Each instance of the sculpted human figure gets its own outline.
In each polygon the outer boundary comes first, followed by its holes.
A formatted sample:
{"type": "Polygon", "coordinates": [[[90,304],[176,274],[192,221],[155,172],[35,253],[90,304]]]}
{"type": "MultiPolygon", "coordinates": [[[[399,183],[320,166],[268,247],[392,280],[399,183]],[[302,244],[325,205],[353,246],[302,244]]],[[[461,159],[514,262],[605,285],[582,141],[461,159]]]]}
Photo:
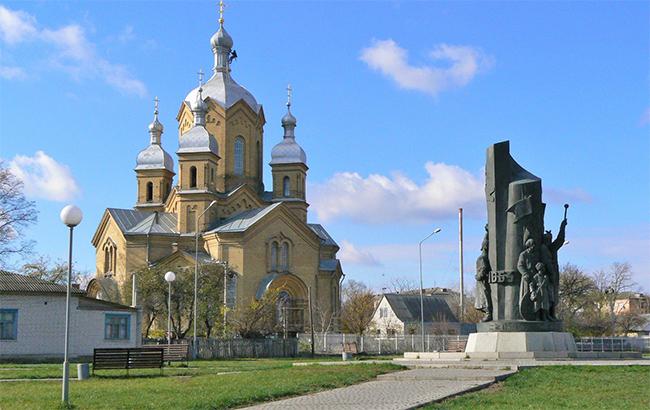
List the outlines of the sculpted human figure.
{"type": "Polygon", "coordinates": [[[476,273],[475,278],[477,282],[476,286],[475,309],[485,312],[485,315],[481,321],[484,322],[492,321],[492,304],[491,291],[488,279],[491,269],[488,254],[488,247],[489,245],[487,232],[481,247],[481,253],[476,262],[476,273]]]}
{"type": "Polygon", "coordinates": [[[565,242],[565,230],[567,223],[566,215],[561,223],[558,234],[555,240],[553,240],[551,231],[546,230],[543,239],[543,245],[551,266],[549,273],[552,286],[553,299],[554,301],[550,308],[549,313],[550,317],[554,319],[556,318],[555,309],[557,302],[559,299],[559,271],[558,252],[565,242]]]}
{"type": "Polygon", "coordinates": [[[530,288],[530,284],[536,272],[535,267],[538,262],[540,262],[540,255],[534,239],[530,238],[525,241],[526,250],[522,251],[518,259],[517,267],[518,271],[521,275],[519,302],[520,311],[523,311],[522,306],[529,297],[530,288]]]}
{"type": "Polygon", "coordinates": [[[538,262],[535,266],[535,273],[529,285],[530,298],[533,303],[533,308],[536,313],[538,320],[543,321],[551,320],[549,313],[550,308],[553,303],[553,295],[545,265],[544,263],[538,262]]]}

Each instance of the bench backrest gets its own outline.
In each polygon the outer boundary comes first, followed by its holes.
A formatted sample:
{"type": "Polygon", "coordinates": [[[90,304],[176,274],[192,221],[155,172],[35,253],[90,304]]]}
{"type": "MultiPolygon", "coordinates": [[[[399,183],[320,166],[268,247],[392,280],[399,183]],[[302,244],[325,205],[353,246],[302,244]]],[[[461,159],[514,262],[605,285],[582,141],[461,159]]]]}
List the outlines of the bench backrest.
{"type": "Polygon", "coordinates": [[[358,352],[357,346],[356,342],[345,342],[347,343],[343,343],[343,351],[344,353],[348,353],[357,354],[358,352]]]}
{"type": "Polygon", "coordinates": [[[163,365],[163,349],[121,348],[104,348],[102,349],[94,349],[93,360],[93,370],[98,369],[122,369],[145,368],[161,368],[163,365]]]}
{"type": "Polygon", "coordinates": [[[464,352],[465,350],[466,345],[467,341],[465,340],[449,340],[447,344],[447,351],[458,352],[464,352]]]}
{"type": "Polygon", "coordinates": [[[179,344],[149,345],[144,345],[142,349],[163,349],[164,355],[164,361],[185,361],[188,359],[189,351],[189,343],[177,343],[179,344]]]}

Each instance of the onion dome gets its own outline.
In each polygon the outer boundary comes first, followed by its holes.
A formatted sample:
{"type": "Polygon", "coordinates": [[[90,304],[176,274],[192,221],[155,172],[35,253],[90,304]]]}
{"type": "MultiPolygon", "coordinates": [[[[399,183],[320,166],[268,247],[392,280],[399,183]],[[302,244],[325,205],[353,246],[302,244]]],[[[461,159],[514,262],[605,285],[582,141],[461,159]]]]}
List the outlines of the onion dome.
{"type": "MultiPolygon", "coordinates": [[[[233,39],[226,31],[223,24],[223,4],[220,2],[220,17],[219,22],[220,26],[218,30],[212,37],[210,41],[211,46],[214,57],[214,64],[213,68],[214,74],[203,86],[203,94],[204,98],[209,98],[226,110],[242,99],[255,113],[259,113],[261,107],[251,93],[233,79],[230,74],[231,68],[231,60],[237,56],[233,49],[233,39]]],[[[191,90],[186,96],[185,101],[189,106],[195,100],[198,93],[198,87],[191,90]]]]}
{"type": "Polygon", "coordinates": [[[212,36],[210,42],[214,53],[216,53],[219,48],[225,48],[229,50],[232,49],[233,44],[233,40],[231,36],[227,32],[221,23],[219,30],[212,36]]]}
{"type": "Polygon", "coordinates": [[[297,124],[297,120],[292,114],[290,110],[291,104],[291,87],[289,84],[288,91],[287,113],[283,117],[281,122],[284,129],[284,136],[282,141],[273,147],[271,154],[271,165],[280,164],[286,164],[301,163],[306,165],[306,154],[302,148],[295,140],[295,135],[294,131],[297,124]]]}
{"type": "Polygon", "coordinates": [[[188,153],[209,152],[218,155],[218,146],[216,138],[209,133],[205,127],[205,118],[208,107],[203,99],[202,92],[202,85],[200,85],[196,97],[190,105],[192,111],[194,115],[194,126],[188,131],[179,137],[179,148],[177,153],[188,153]]]}
{"type": "Polygon", "coordinates": [[[172,158],[161,146],[161,137],[164,127],[159,121],[158,116],[158,99],[156,96],[155,101],[154,119],[148,126],[150,137],[150,145],[139,153],[136,159],[136,165],[135,170],[154,169],[164,169],[173,173],[174,166],[172,158]]]}

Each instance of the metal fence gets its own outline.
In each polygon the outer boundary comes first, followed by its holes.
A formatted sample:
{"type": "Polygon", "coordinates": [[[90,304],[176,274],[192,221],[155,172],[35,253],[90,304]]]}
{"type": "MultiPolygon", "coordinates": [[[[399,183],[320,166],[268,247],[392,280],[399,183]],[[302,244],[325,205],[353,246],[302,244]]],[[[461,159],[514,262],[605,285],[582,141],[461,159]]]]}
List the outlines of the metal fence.
{"type": "Polygon", "coordinates": [[[576,338],[576,346],[578,351],[585,352],[624,352],[628,351],[639,352],[650,352],[650,338],[636,337],[583,337],[581,338],[576,338]]]}
{"type": "MultiPolygon", "coordinates": [[[[198,348],[197,357],[201,359],[220,359],[243,358],[287,357],[294,357],[298,355],[298,340],[294,338],[280,339],[282,338],[246,339],[214,339],[198,338],[197,341],[198,348]]],[[[193,352],[192,341],[190,338],[190,352],[193,352]]]]}
{"type": "MultiPolygon", "coordinates": [[[[314,339],[315,353],[320,354],[338,354],[342,352],[342,343],[356,342],[359,352],[370,354],[385,355],[400,354],[411,351],[421,351],[422,343],[421,335],[398,335],[378,337],[371,335],[361,335],[330,333],[316,333],[314,339]]],[[[466,343],[468,336],[464,335],[431,335],[425,335],[424,344],[424,351],[429,352],[439,352],[453,350],[460,344],[466,343]]],[[[302,333],[297,335],[299,342],[299,348],[300,352],[309,352],[311,348],[311,335],[307,333],[302,333]]]]}

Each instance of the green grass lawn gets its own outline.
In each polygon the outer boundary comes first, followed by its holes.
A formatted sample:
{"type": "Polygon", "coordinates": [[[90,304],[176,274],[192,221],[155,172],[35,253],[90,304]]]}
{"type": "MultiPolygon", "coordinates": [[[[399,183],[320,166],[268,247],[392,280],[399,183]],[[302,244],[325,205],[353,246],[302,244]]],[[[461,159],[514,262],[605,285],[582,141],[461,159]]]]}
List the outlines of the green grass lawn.
{"type": "Polygon", "coordinates": [[[465,395],[426,407],[428,409],[584,409],[650,409],[650,366],[549,366],[522,370],[504,381],[485,390],[465,395]]]}
{"type": "MultiPolygon", "coordinates": [[[[211,409],[238,406],[358,383],[401,368],[391,364],[360,364],[348,366],[317,366],[293,367],[292,363],[297,359],[257,359],[259,360],[202,361],[190,362],[190,368],[176,367],[165,369],[162,378],[157,370],[146,370],[130,371],[131,376],[127,378],[124,371],[98,371],[96,376],[86,381],[73,381],[70,385],[70,401],[76,409],[129,409],[133,408],[211,409]]],[[[42,409],[59,407],[61,383],[56,381],[0,382],[0,409],[42,409]]],[[[30,370],[45,377],[60,377],[60,365],[29,365],[35,367],[30,370]]],[[[11,368],[16,369],[27,365],[1,365],[3,369],[11,368]]],[[[0,373],[10,373],[6,370],[0,373]]]]}

